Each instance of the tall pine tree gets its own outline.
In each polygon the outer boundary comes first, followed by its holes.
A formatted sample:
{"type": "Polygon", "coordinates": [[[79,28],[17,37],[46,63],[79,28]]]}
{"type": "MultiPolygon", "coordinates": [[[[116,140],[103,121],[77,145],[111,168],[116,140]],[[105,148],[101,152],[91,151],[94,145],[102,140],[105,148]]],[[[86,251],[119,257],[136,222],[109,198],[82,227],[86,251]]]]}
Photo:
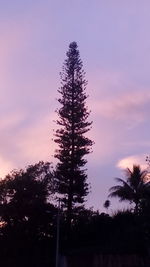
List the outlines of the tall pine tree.
{"type": "Polygon", "coordinates": [[[69,227],[70,227],[74,209],[84,204],[85,197],[88,193],[88,187],[86,170],[83,168],[87,161],[84,156],[89,153],[93,142],[89,138],[85,137],[85,133],[88,132],[92,123],[87,121],[89,114],[86,104],[87,95],[86,95],[85,91],[87,83],[85,79],[85,73],[83,70],[83,65],[81,60],[76,42],[70,43],[68,52],[66,53],[67,57],[63,65],[61,76],[61,87],[58,91],[61,96],[58,100],[62,107],[57,111],[59,117],[57,121],[58,127],[55,134],[56,137],[55,142],[58,143],[59,149],[55,151],[55,156],[59,161],[56,168],[57,190],[60,195],[63,206],[67,212],[67,219],[69,227]]]}

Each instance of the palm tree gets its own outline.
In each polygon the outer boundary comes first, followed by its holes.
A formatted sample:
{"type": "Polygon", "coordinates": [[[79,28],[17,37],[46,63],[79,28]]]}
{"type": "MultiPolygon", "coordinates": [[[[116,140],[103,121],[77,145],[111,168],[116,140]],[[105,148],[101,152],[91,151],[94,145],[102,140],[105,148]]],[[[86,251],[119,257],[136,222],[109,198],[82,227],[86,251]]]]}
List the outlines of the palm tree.
{"type": "Polygon", "coordinates": [[[145,198],[150,198],[150,182],[147,181],[147,179],[148,171],[144,170],[142,171],[139,165],[133,165],[133,170],[130,170],[128,167],[125,172],[126,177],[126,181],[120,178],[115,178],[117,182],[121,183],[121,185],[114,186],[109,189],[110,195],[109,193],[109,197],[119,197],[120,199],[120,201],[130,201],[130,203],[134,203],[135,204],[135,208],[134,209],[135,213],[138,213],[141,208],[142,203],[147,199],[145,198]]]}

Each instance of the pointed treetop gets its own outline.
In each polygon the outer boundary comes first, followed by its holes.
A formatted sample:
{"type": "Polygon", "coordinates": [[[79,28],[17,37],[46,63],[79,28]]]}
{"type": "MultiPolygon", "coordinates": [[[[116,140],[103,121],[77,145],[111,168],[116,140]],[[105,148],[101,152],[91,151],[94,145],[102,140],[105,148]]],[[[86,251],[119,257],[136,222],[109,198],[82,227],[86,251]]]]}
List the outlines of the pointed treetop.
{"type": "Polygon", "coordinates": [[[76,42],[74,41],[70,43],[69,48],[74,49],[76,49],[78,47],[76,42]]]}

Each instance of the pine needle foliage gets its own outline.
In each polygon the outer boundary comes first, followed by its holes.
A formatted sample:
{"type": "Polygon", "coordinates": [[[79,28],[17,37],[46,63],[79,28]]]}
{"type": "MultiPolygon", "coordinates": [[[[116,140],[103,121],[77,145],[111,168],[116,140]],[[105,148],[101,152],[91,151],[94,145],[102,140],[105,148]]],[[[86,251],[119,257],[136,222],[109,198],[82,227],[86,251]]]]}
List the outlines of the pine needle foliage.
{"type": "Polygon", "coordinates": [[[61,86],[59,90],[60,97],[58,100],[61,106],[59,110],[57,110],[58,118],[57,122],[58,128],[55,134],[55,141],[58,145],[59,148],[55,152],[55,157],[59,160],[56,169],[57,191],[60,195],[60,196],[64,209],[67,210],[67,216],[69,221],[71,221],[73,210],[83,204],[88,193],[88,187],[86,169],[85,171],[84,167],[87,161],[84,157],[86,154],[90,153],[93,142],[88,138],[84,135],[90,130],[92,122],[88,122],[89,112],[86,103],[87,96],[85,91],[86,89],[87,82],[85,79],[85,73],[83,69],[83,65],[80,57],[78,47],[76,42],[70,43],[68,52],[66,54],[67,57],[63,65],[62,72],[60,73],[61,81],[61,86]]]}

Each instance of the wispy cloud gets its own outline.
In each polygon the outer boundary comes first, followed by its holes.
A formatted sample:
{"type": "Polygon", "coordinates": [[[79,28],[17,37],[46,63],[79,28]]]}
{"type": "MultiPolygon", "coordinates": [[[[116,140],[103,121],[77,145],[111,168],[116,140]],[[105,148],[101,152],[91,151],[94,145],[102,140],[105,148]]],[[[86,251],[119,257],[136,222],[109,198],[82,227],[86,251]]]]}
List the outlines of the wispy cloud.
{"type": "Polygon", "coordinates": [[[51,114],[46,114],[42,118],[42,116],[37,119],[23,131],[20,132],[19,141],[18,139],[19,144],[20,156],[22,156],[23,161],[26,161],[26,163],[33,163],[41,160],[50,161],[54,161],[53,157],[56,146],[52,139],[54,133],[53,132],[53,128],[49,126],[55,126],[55,124],[51,122],[55,119],[56,115],[57,114],[53,113],[51,114]]]}
{"type": "Polygon", "coordinates": [[[148,118],[150,110],[150,94],[149,90],[142,90],[138,91],[133,91],[114,96],[111,96],[107,99],[100,100],[93,103],[93,108],[95,113],[100,116],[108,119],[112,119],[116,121],[123,121],[130,127],[134,127],[143,122],[148,118]]]}
{"type": "Polygon", "coordinates": [[[24,114],[19,114],[14,113],[7,117],[3,120],[1,120],[0,131],[0,148],[1,146],[0,155],[0,177],[2,177],[15,168],[24,168],[24,166],[29,164],[33,164],[41,160],[47,161],[55,161],[53,157],[56,146],[52,138],[54,133],[52,125],[55,127],[55,123],[52,122],[56,117],[56,113],[47,114],[43,114],[34,120],[30,121],[26,124],[23,123],[28,119],[24,114]]]}
{"type": "Polygon", "coordinates": [[[5,177],[5,175],[11,171],[11,170],[15,168],[15,166],[12,162],[5,158],[1,157],[1,154],[0,156],[0,179],[5,177]]]}

